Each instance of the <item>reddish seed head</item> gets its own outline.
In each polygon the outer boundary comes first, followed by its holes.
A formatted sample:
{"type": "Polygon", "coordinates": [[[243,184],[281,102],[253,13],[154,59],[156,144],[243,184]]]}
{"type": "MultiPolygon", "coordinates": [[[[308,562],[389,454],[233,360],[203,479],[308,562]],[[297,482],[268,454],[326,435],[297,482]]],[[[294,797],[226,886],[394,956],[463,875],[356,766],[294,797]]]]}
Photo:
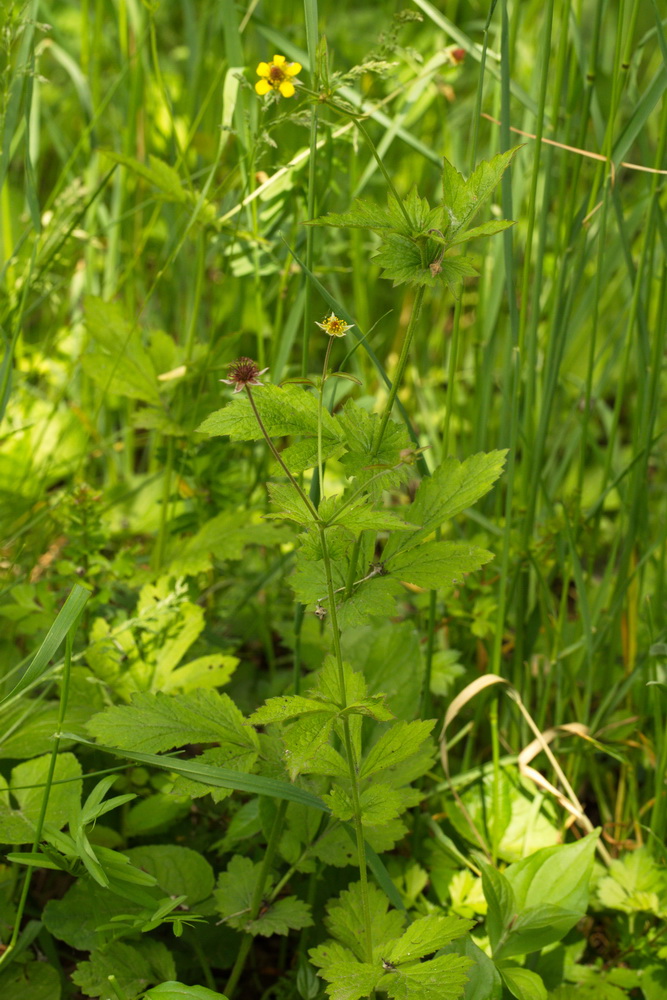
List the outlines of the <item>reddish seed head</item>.
{"type": "Polygon", "coordinates": [[[220,380],[229,385],[235,385],[234,393],[239,392],[248,385],[263,385],[257,378],[268,370],[268,367],[260,371],[256,362],[248,357],[242,357],[228,365],[228,378],[220,380]]]}

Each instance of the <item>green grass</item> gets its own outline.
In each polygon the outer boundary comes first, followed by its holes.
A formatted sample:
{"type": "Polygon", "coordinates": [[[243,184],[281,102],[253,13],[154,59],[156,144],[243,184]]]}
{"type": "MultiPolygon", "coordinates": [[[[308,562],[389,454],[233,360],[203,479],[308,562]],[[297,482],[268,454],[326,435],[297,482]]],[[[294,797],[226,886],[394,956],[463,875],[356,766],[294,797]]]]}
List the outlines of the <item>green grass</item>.
{"type": "MultiPolygon", "coordinates": [[[[144,637],[140,587],[185,576],[190,600],[204,611],[206,623],[192,650],[236,656],[242,661],[228,690],[243,712],[303,681],[329,647],[316,619],[294,601],[286,579],[294,564],[293,537],[281,526],[267,543],[265,482],[276,470],[264,444],[203,437],[195,428],[227,400],[226,365],[241,354],[255,358],[274,383],[321,373],[326,339],[314,324],[332,310],[354,325],[335,361],[362,383],[329,381],[323,403],[334,410],[349,395],[382,413],[398,373],[396,421],[405,420],[421,453],[418,472],[427,475],[445,458],[509,447],[506,473],[492,492],[446,534],[491,549],[496,559],[455,590],[409,594],[400,614],[413,630],[418,667],[397,657],[396,672],[431,670],[438,683],[419,691],[411,709],[441,720],[454,693],[489,671],[512,683],[539,731],[578,722],[595,744],[562,730],[552,745],[560,768],[613,856],[644,844],[665,862],[667,587],[664,364],[667,335],[667,26],[658,0],[534,0],[437,4],[415,0],[403,25],[391,19],[401,5],[265,2],[10,3],[1,19],[0,325],[5,353],[0,372],[0,646],[5,695],[22,675],[30,684],[20,715],[0,724],[0,769],[5,776],[19,758],[11,739],[23,728],[37,740],[39,713],[58,697],[62,650],[43,674],[23,674],[77,581],[94,591],[77,631],[72,663],[82,692],[101,620],[144,637]],[[326,212],[345,212],[356,196],[385,206],[389,183],[404,198],[413,186],[437,204],[443,154],[462,172],[519,142],[523,144],[495,194],[491,217],[517,220],[504,234],[466,246],[481,270],[453,295],[445,286],[425,291],[402,379],[401,351],[419,291],[382,280],[372,257],[378,239],[367,231],[303,226],[326,212]],[[254,93],[255,66],[276,52],[303,64],[297,97],[268,104],[254,93]],[[390,65],[344,80],[342,111],[308,96],[327,89],[327,55],[333,71],[344,72],[370,58],[390,65]],[[225,511],[233,516],[194,555],[187,542],[225,511]],[[90,295],[114,307],[91,320],[90,295]],[[444,53],[447,46],[466,50],[458,65],[444,53]]],[[[453,781],[489,761],[495,775],[490,806],[498,823],[501,764],[534,738],[530,726],[511,700],[491,693],[470,701],[458,722],[469,727],[449,753],[453,781]]],[[[343,470],[335,459],[301,481],[313,501],[342,487],[343,470]]],[[[76,722],[65,729],[83,733],[85,699],[75,684],[76,722]]],[[[556,786],[560,778],[543,754],[533,764],[556,786]]],[[[122,698],[97,679],[95,699],[122,698]]],[[[100,753],[87,759],[91,770],[107,766],[100,753]]],[[[48,750],[40,728],[37,753],[48,750]]]]}

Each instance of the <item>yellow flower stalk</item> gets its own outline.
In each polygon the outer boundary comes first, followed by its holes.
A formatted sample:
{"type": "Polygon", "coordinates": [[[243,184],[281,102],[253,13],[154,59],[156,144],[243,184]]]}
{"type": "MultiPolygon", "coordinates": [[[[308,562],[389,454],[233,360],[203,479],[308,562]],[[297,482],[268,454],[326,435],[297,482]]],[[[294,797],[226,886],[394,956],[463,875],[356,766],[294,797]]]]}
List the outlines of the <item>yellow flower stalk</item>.
{"type": "Polygon", "coordinates": [[[255,86],[255,90],[261,97],[273,90],[277,90],[283,97],[289,98],[295,94],[295,88],[292,79],[298,75],[302,68],[298,62],[288,63],[283,55],[274,55],[271,62],[260,62],[255,70],[260,79],[255,86]]]}

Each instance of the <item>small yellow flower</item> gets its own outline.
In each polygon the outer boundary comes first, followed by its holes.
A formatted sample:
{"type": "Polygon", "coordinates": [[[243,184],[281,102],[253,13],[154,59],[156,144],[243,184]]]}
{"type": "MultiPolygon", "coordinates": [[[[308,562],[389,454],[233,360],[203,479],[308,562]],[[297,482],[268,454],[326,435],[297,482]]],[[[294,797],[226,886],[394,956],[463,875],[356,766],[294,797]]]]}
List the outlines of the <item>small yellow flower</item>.
{"type": "Polygon", "coordinates": [[[303,67],[298,62],[288,63],[283,55],[274,55],[271,63],[261,62],[257,65],[256,73],[261,78],[255,85],[256,92],[262,96],[276,89],[284,98],[292,97],[295,93],[295,87],[290,78],[296,77],[303,67]]]}
{"type": "Polygon", "coordinates": [[[324,319],[322,323],[316,321],[316,325],[326,332],[329,336],[338,337],[343,337],[348,330],[352,328],[353,324],[347,324],[332,312],[330,316],[324,319]]]}

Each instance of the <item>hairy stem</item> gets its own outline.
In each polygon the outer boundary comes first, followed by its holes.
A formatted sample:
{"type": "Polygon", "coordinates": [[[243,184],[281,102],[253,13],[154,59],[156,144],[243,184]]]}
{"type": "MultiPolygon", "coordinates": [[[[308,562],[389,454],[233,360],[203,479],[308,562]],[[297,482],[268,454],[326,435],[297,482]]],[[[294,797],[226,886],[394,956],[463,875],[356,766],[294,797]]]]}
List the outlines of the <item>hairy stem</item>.
{"type": "Polygon", "coordinates": [[[372,446],[372,453],[376,455],[379,451],[390,416],[392,408],[406,369],[412,340],[421,310],[425,290],[425,286],[420,286],[417,291],[403,343],[396,371],[382,416],[380,425],[372,446]]]}
{"type": "MultiPolygon", "coordinates": [[[[281,800],[278,807],[254,892],[251,901],[249,913],[249,922],[256,919],[262,904],[265,888],[273,861],[282,832],[287,805],[287,800],[281,800]]],[[[234,964],[225,988],[225,994],[231,999],[244,968],[253,939],[252,935],[246,934],[243,939],[234,964]]]]}
{"type": "MultiPolygon", "coordinates": [[[[370,913],[364,836],[362,827],[358,777],[348,718],[346,716],[343,720],[343,738],[350,779],[360,879],[365,938],[366,961],[372,961],[373,946],[370,913]]],[[[326,577],[335,656],[338,669],[341,702],[344,709],[347,705],[347,698],[343,662],[330,556],[329,555],[325,528],[320,523],[319,530],[326,577]]]]}

